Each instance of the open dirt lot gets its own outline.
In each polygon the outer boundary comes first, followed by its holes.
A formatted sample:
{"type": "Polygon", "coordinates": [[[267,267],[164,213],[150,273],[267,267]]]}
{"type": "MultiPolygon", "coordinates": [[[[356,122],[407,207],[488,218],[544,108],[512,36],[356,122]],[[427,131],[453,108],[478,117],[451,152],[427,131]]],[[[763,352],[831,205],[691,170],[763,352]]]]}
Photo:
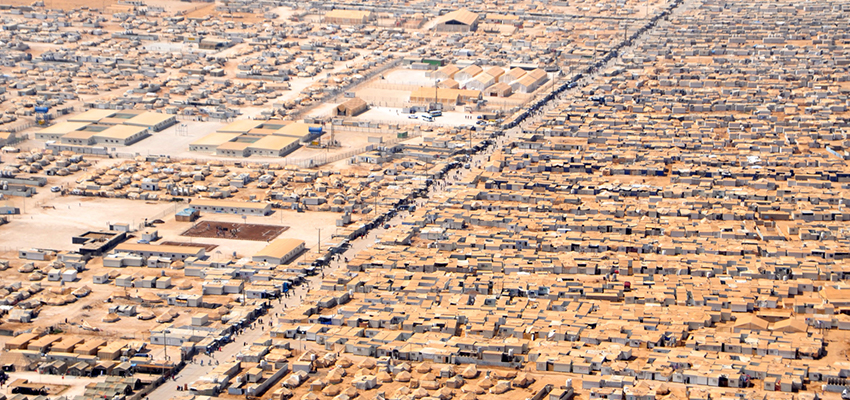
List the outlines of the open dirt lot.
{"type": "Polygon", "coordinates": [[[171,13],[186,12],[190,12],[193,10],[197,10],[204,7],[206,5],[203,3],[199,3],[187,2],[168,0],[146,0],[145,3],[149,6],[163,7],[167,12],[171,13]]]}
{"type": "Polygon", "coordinates": [[[35,207],[33,199],[13,198],[14,203],[24,211],[23,202],[27,202],[24,213],[11,219],[9,223],[0,227],[0,250],[15,250],[25,248],[48,248],[58,250],[76,250],[80,246],[72,244],[71,237],[94,229],[108,229],[108,223],[127,223],[137,227],[144,219],[175,207],[173,203],[133,201],[133,200],[69,196],[59,196],[42,202],[42,206],[35,207]]]}
{"type": "Polygon", "coordinates": [[[464,126],[476,124],[475,114],[463,112],[463,107],[457,107],[462,111],[444,111],[442,116],[435,118],[433,122],[426,122],[419,118],[424,113],[417,113],[417,119],[411,119],[409,114],[403,114],[399,108],[383,107],[372,107],[371,109],[353,119],[360,120],[378,121],[386,123],[405,124],[421,124],[421,126],[464,126]]]}
{"type": "Polygon", "coordinates": [[[153,133],[151,136],[129,146],[116,148],[118,152],[144,155],[155,154],[167,154],[173,157],[204,157],[209,156],[205,153],[189,152],[189,144],[209,134],[226,125],[226,122],[206,122],[194,121],[190,119],[179,119],[178,123],[162,131],[153,133]]]}
{"type": "MultiPolygon", "coordinates": [[[[293,152],[290,156],[294,158],[300,158],[313,157],[325,153],[332,156],[338,153],[344,153],[352,150],[361,148],[369,144],[369,138],[380,137],[385,140],[396,138],[398,131],[414,131],[414,126],[406,126],[406,122],[403,124],[394,124],[390,126],[384,126],[377,128],[335,127],[332,139],[340,144],[331,148],[313,148],[304,146],[293,152]]],[[[331,135],[330,130],[326,128],[323,135],[319,139],[320,143],[324,144],[331,141],[331,135]]]]}
{"type": "Polygon", "coordinates": [[[220,12],[215,10],[215,4],[211,4],[207,5],[198,5],[184,15],[189,18],[202,18],[210,16],[216,18],[222,18],[222,16],[226,14],[230,15],[230,18],[235,18],[240,21],[247,23],[252,23],[264,20],[261,15],[257,15],[244,13],[237,13],[229,14],[225,12],[220,12]]]}
{"type": "Polygon", "coordinates": [[[376,82],[384,82],[394,84],[399,84],[423,86],[434,86],[434,79],[425,75],[430,71],[407,69],[409,68],[398,68],[383,74],[384,79],[376,82]]]}
{"type": "Polygon", "coordinates": [[[243,224],[228,222],[206,221],[198,223],[181,234],[184,236],[218,238],[260,241],[268,241],[278,236],[290,228],[286,226],[265,225],[255,224],[243,224]]]}
{"type": "MultiPolygon", "coordinates": [[[[85,386],[91,383],[101,382],[105,380],[105,377],[90,378],[66,377],[55,375],[43,375],[36,372],[13,372],[9,374],[10,376],[10,382],[16,379],[25,379],[32,383],[44,385],[48,388],[48,396],[52,397],[62,395],[71,398],[85,394],[85,386]]],[[[0,392],[10,397],[14,396],[11,392],[8,386],[0,390],[0,392]]]]}
{"type": "Polygon", "coordinates": [[[410,90],[367,87],[356,91],[356,96],[361,98],[372,106],[392,106],[398,108],[409,105],[410,95],[410,90]]]}

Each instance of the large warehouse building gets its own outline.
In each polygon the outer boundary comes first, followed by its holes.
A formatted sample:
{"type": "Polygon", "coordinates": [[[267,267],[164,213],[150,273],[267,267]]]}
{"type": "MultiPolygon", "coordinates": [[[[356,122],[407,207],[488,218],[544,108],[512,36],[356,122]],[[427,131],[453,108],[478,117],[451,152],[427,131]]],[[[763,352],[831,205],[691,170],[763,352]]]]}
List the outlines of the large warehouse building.
{"type": "Polygon", "coordinates": [[[297,149],[301,142],[310,141],[316,136],[320,136],[322,131],[321,126],[299,122],[275,122],[252,120],[241,120],[228,124],[217,131],[192,142],[189,146],[190,151],[213,152],[217,155],[233,157],[247,157],[254,155],[265,157],[282,157],[297,149]]]}
{"type": "Polygon", "coordinates": [[[257,262],[265,262],[273,264],[286,264],[303,251],[305,247],[305,241],[297,239],[276,239],[267,246],[252,257],[252,261],[257,262]]]}
{"type": "Polygon", "coordinates": [[[434,29],[438,32],[446,32],[450,33],[459,32],[468,32],[476,30],[479,18],[478,14],[469,11],[465,9],[460,9],[439,17],[438,21],[434,29]]]}

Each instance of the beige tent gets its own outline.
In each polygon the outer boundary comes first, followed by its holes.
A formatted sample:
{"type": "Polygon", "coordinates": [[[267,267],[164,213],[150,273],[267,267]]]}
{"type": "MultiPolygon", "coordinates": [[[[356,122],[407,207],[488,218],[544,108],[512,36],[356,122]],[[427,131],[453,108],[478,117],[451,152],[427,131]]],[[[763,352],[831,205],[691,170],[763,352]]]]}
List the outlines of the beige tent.
{"type": "Polygon", "coordinates": [[[363,100],[359,98],[352,98],[339,105],[335,109],[335,116],[341,116],[352,117],[360,114],[364,112],[368,109],[368,104],[363,100]]]}

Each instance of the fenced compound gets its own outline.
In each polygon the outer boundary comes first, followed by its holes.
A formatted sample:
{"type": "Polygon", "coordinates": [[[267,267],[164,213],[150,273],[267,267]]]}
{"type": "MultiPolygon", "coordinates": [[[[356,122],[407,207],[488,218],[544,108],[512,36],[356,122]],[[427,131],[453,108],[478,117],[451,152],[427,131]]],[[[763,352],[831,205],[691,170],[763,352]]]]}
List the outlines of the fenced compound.
{"type": "Polygon", "coordinates": [[[385,128],[378,126],[368,126],[346,125],[335,125],[335,134],[352,133],[364,133],[387,134],[394,134],[398,132],[400,128],[385,128]]]}
{"type": "Polygon", "coordinates": [[[299,109],[287,114],[288,118],[295,120],[299,119],[317,107],[324,104],[338,101],[337,97],[341,94],[349,91],[358,86],[366,84],[376,79],[377,75],[389,69],[394,68],[401,64],[402,59],[394,59],[396,60],[389,61],[380,67],[368,72],[366,76],[358,80],[353,80],[348,84],[335,90],[328,92],[326,97],[321,101],[316,103],[312,106],[299,109]]]}
{"type": "MultiPolygon", "coordinates": [[[[6,124],[0,126],[0,131],[16,133],[27,129],[39,125],[36,121],[27,119],[19,119],[19,120],[6,124]]],[[[50,125],[49,120],[50,121],[72,112],[76,109],[73,107],[65,107],[54,110],[55,111],[44,114],[45,120],[49,123],[46,125],[42,125],[45,127],[50,125]]]]}
{"type": "Polygon", "coordinates": [[[37,125],[34,121],[30,121],[26,120],[27,121],[17,121],[7,124],[0,126],[0,131],[16,133],[37,125]]]}
{"type": "Polygon", "coordinates": [[[387,90],[392,90],[411,91],[416,90],[424,86],[430,86],[426,85],[418,84],[414,82],[408,83],[391,83],[380,81],[376,82],[369,83],[369,88],[387,90]]]}
{"type": "Polygon", "coordinates": [[[14,146],[22,142],[26,141],[30,139],[30,135],[28,134],[23,134],[21,135],[15,135],[15,137],[14,138],[9,140],[6,144],[6,146],[14,146]]]}

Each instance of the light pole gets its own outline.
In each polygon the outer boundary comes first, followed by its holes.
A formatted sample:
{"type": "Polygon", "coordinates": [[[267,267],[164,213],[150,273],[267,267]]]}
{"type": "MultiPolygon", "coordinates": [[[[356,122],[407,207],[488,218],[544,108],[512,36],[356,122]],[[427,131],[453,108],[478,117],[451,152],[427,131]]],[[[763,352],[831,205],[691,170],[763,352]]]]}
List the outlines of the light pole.
{"type": "MultiPolygon", "coordinates": [[[[440,81],[439,79],[435,78],[435,82],[434,84],[435,90],[435,94],[434,109],[436,109],[437,105],[438,101],[439,103],[438,96],[438,84],[440,81]]],[[[430,111],[430,106],[429,109],[430,111]]]]}
{"type": "MultiPolygon", "coordinates": [[[[166,335],[171,332],[165,328],[162,333],[163,333],[163,338],[164,354],[164,358],[167,363],[168,358],[167,353],[167,339],[166,335]]],[[[163,369],[163,374],[164,372],[164,367],[163,369]]]]}
{"type": "Polygon", "coordinates": [[[318,231],[318,238],[317,253],[321,253],[321,228],[316,228],[318,231]]]}
{"type": "Polygon", "coordinates": [[[246,295],[246,289],[245,287],[246,277],[245,275],[240,273],[240,279],[242,282],[243,286],[241,292],[242,290],[242,303],[243,307],[245,305],[247,300],[246,295]]]}

